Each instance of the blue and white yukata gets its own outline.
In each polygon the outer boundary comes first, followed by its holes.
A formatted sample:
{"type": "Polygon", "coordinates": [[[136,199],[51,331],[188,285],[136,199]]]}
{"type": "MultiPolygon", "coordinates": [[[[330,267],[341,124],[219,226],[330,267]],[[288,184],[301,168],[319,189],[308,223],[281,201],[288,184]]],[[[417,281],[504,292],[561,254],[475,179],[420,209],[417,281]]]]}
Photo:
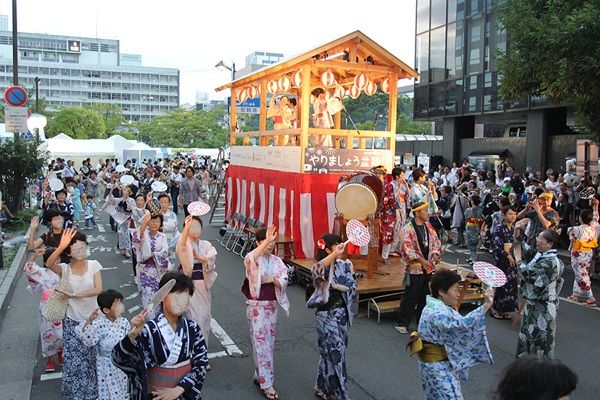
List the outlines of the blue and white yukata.
{"type": "Polygon", "coordinates": [[[485,313],[482,306],[463,316],[440,300],[427,295],[426,304],[420,319],[418,330],[422,340],[444,347],[449,359],[445,361],[427,363],[419,361],[419,368],[421,381],[426,400],[463,400],[460,381],[466,381],[468,376],[468,368],[473,366],[480,362],[493,363],[486,334],[485,313]]]}
{"type": "Polygon", "coordinates": [[[312,273],[315,291],[308,302],[309,307],[317,307],[315,320],[320,354],[315,389],[327,395],[332,399],[341,400],[349,399],[346,365],[346,353],[348,342],[348,336],[353,317],[353,309],[356,292],[356,282],[353,276],[351,261],[338,259],[330,266],[326,266],[321,262],[316,263],[312,268],[312,273]],[[338,291],[332,288],[332,284],[345,286],[347,291],[338,291]],[[330,273],[333,267],[333,274],[330,273]]]}

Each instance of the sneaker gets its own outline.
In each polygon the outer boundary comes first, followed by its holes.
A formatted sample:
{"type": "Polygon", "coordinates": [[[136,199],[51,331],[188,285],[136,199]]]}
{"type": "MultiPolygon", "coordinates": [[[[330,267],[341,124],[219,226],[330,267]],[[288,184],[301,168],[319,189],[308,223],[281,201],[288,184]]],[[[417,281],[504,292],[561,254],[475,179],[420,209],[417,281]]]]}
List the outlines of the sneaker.
{"type": "Polygon", "coordinates": [[[56,368],[55,365],[55,363],[53,357],[49,357],[44,370],[46,372],[54,372],[56,368]]]}
{"type": "Polygon", "coordinates": [[[408,331],[406,327],[402,326],[395,326],[394,329],[399,333],[404,334],[408,334],[408,331]]]}

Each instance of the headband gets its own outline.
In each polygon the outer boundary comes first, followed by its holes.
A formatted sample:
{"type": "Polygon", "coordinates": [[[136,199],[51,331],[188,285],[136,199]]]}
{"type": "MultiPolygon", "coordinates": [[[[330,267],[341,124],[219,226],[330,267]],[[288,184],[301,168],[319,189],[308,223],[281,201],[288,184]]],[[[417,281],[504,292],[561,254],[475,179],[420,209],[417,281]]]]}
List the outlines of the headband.
{"type": "Polygon", "coordinates": [[[419,211],[423,209],[428,207],[429,206],[429,202],[426,201],[421,203],[420,202],[414,205],[412,209],[413,212],[419,211]]]}

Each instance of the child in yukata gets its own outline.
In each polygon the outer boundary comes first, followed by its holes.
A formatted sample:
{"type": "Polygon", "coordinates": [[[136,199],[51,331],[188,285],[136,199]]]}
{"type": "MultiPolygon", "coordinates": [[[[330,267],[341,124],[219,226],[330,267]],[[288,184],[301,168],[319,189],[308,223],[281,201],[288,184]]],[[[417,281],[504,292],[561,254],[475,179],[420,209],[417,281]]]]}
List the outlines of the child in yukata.
{"type": "Polygon", "coordinates": [[[86,197],[85,210],[85,229],[87,230],[92,229],[97,226],[95,219],[95,211],[97,207],[93,200],[93,196],[91,195],[87,195],[86,197]]]}
{"type": "Polygon", "coordinates": [[[130,322],[122,316],[124,312],[123,295],[116,290],[110,289],[99,294],[97,298],[98,308],[93,311],[89,318],[78,326],[76,333],[80,338],[85,346],[96,347],[97,351],[96,363],[98,387],[98,400],[118,400],[129,399],[128,390],[128,380],[127,375],[113,364],[111,358],[112,350],[130,331],[130,322]],[[99,309],[103,315],[99,317],[99,309]]]}

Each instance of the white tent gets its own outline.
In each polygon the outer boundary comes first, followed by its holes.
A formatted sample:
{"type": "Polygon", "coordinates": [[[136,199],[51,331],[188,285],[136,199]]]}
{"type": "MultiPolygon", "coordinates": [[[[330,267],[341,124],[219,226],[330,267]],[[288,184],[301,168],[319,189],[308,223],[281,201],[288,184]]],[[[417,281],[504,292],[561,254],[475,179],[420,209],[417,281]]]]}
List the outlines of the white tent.
{"type": "Polygon", "coordinates": [[[83,160],[91,157],[94,165],[97,159],[113,158],[122,159],[124,150],[135,147],[133,146],[137,145],[119,135],[114,135],[107,139],[74,139],[63,133],[52,138],[48,139],[48,150],[52,158],[60,157],[66,159],[70,159],[75,161],[76,165],[80,165],[83,160]]]}

